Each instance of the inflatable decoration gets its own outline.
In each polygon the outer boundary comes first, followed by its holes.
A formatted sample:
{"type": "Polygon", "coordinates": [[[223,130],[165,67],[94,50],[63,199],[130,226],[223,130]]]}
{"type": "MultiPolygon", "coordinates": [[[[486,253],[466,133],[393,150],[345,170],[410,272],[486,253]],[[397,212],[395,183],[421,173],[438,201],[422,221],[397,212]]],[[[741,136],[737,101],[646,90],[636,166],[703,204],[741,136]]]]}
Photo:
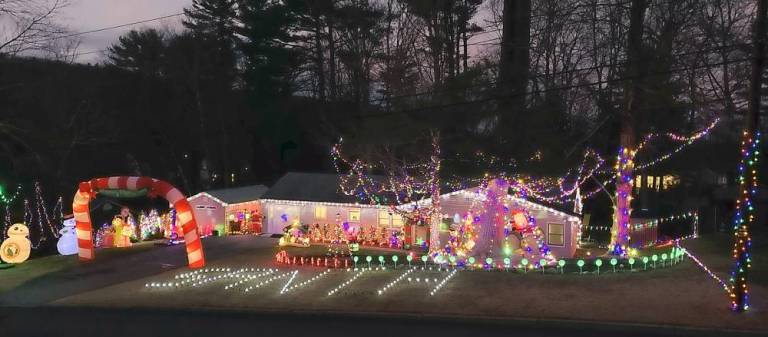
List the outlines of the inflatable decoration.
{"type": "Polygon", "coordinates": [[[280,238],[279,242],[279,246],[283,247],[286,246],[300,247],[304,248],[310,246],[309,236],[305,232],[305,231],[299,223],[298,220],[295,220],[292,225],[285,228],[284,230],[285,234],[280,238]]]}
{"type": "Polygon", "coordinates": [[[74,218],[64,220],[63,224],[63,228],[59,232],[60,236],[57,243],[57,249],[60,255],[73,255],[78,254],[79,250],[78,249],[77,237],[75,231],[75,226],[76,224],[74,218]]]}
{"type": "Polygon", "coordinates": [[[23,224],[14,224],[8,229],[7,234],[9,238],[4,241],[0,247],[0,257],[4,262],[14,264],[22,263],[29,258],[31,250],[31,241],[28,239],[29,231],[28,227],[23,224]]]}

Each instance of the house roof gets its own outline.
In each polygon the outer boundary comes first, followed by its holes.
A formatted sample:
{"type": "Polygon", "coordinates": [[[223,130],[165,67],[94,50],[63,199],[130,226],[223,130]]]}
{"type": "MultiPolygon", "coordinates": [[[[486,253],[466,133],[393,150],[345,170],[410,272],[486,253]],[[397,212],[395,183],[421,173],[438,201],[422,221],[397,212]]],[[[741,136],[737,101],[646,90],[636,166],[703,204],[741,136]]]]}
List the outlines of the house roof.
{"type": "Polygon", "coordinates": [[[355,203],[360,201],[356,197],[346,195],[340,190],[339,183],[340,174],[289,172],[279,179],[261,198],[264,199],[302,201],[328,202],[337,203],[355,203]]]}
{"type": "Polygon", "coordinates": [[[234,204],[258,200],[268,191],[268,187],[261,185],[252,185],[248,186],[238,187],[233,188],[213,190],[202,192],[188,199],[193,199],[198,197],[201,195],[206,194],[227,204],[234,204]]]}
{"type": "MultiPolygon", "coordinates": [[[[329,203],[346,203],[351,204],[358,203],[361,201],[353,196],[346,195],[339,189],[339,174],[316,173],[307,173],[289,172],[279,179],[262,197],[262,199],[297,201],[322,202],[329,203]]],[[[565,207],[561,207],[536,201],[524,201],[570,216],[579,216],[565,207]]],[[[463,190],[450,190],[442,195],[449,195],[455,193],[459,193],[463,190]]],[[[381,179],[381,177],[373,176],[374,179],[381,179]]]]}

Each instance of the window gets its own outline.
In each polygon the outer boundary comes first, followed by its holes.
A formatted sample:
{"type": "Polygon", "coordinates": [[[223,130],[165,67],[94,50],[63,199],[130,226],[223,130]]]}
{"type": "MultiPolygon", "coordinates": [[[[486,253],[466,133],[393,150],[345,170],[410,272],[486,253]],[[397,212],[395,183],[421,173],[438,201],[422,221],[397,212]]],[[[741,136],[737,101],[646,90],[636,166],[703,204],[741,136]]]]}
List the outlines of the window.
{"type": "Polygon", "coordinates": [[[326,219],[327,217],[327,208],[324,206],[316,206],[315,209],[315,219],[326,219]]]}
{"type": "Polygon", "coordinates": [[[360,222],[361,215],[361,211],[358,209],[352,209],[354,210],[349,210],[348,215],[348,221],[353,222],[360,222]]]}
{"type": "Polygon", "coordinates": [[[381,226],[389,226],[390,224],[390,216],[389,212],[384,210],[380,210],[378,213],[378,224],[381,226]]]}
{"type": "Polygon", "coordinates": [[[548,226],[547,237],[547,241],[548,245],[557,246],[564,246],[564,224],[554,224],[550,223],[548,226]]]}
{"type": "Polygon", "coordinates": [[[402,216],[401,216],[397,214],[393,214],[392,217],[392,226],[401,227],[403,226],[403,221],[402,216]]]}

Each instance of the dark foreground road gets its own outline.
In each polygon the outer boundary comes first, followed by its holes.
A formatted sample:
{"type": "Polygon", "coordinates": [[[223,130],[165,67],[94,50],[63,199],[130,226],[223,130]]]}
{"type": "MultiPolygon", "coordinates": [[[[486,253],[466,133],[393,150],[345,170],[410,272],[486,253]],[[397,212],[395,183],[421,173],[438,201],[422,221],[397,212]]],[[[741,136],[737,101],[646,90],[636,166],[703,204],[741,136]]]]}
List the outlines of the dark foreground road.
{"type": "Polygon", "coordinates": [[[651,337],[658,336],[759,336],[755,334],[728,331],[700,330],[638,325],[612,325],[559,321],[485,321],[430,317],[397,316],[379,317],[366,317],[334,314],[260,313],[231,311],[130,309],[75,308],[70,307],[30,307],[26,308],[0,308],[0,337],[31,336],[62,337],[105,336],[111,337],[136,336],[144,337],[199,336],[221,337],[264,336],[290,337],[359,336],[365,337],[392,336],[446,337],[457,336],[524,336],[566,336],[570,337],[593,336],[651,337]]]}

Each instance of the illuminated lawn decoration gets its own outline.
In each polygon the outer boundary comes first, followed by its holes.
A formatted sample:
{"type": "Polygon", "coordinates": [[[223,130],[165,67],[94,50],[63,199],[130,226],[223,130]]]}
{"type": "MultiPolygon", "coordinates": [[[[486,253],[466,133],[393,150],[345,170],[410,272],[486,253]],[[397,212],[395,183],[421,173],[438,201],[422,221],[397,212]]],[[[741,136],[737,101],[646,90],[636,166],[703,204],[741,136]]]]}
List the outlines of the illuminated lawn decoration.
{"type": "Polygon", "coordinates": [[[293,272],[288,280],[283,286],[281,289],[280,294],[284,294],[288,288],[291,284],[298,274],[298,270],[297,270],[293,272]]]}
{"type": "Polygon", "coordinates": [[[396,285],[404,279],[409,275],[414,272],[414,269],[408,269],[408,270],[399,276],[399,277],[385,285],[385,286],[377,291],[377,295],[381,295],[396,285]]]}
{"type": "MultiPolygon", "coordinates": [[[[323,272],[314,276],[311,278],[302,282],[300,282],[289,287],[284,287],[282,291],[281,289],[281,294],[287,293],[298,288],[307,286],[321,278],[322,278],[330,273],[331,271],[332,270],[328,269],[323,272]]],[[[298,273],[298,271],[295,272],[298,273]]]]}
{"type": "Polygon", "coordinates": [[[430,296],[434,296],[441,288],[445,286],[445,285],[449,280],[455,276],[458,271],[458,270],[455,269],[452,271],[435,286],[430,292],[430,296]]]}
{"type": "MultiPolygon", "coordinates": [[[[262,271],[259,269],[257,269],[257,273],[253,274],[246,275],[242,277],[238,281],[229,284],[224,288],[225,290],[232,289],[236,287],[252,281],[259,278],[274,274],[277,270],[271,269],[262,271]]],[[[253,270],[250,271],[253,272],[253,270]]]]}
{"type": "Polygon", "coordinates": [[[333,289],[328,292],[328,296],[331,296],[338,292],[342,289],[350,285],[351,284],[358,278],[366,272],[366,268],[357,272],[348,280],[342,283],[333,289]]]}
{"type": "Polygon", "coordinates": [[[265,286],[279,279],[287,277],[292,274],[294,273],[292,272],[287,272],[289,273],[285,273],[278,275],[269,277],[269,278],[254,285],[247,287],[244,292],[247,293],[251,292],[252,290],[260,288],[265,286]]]}
{"type": "Polygon", "coordinates": [[[558,268],[560,269],[560,273],[563,274],[564,272],[564,268],[566,264],[566,261],[561,259],[561,260],[558,261],[558,268]]]}
{"type": "Polygon", "coordinates": [[[0,246],[0,259],[6,263],[17,264],[23,263],[29,258],[31,251],[31,241],[28,239],[29,231],[28,227],[23,224],[13,224],[7,231],[8,239],[4,240],[0,246]]]}

